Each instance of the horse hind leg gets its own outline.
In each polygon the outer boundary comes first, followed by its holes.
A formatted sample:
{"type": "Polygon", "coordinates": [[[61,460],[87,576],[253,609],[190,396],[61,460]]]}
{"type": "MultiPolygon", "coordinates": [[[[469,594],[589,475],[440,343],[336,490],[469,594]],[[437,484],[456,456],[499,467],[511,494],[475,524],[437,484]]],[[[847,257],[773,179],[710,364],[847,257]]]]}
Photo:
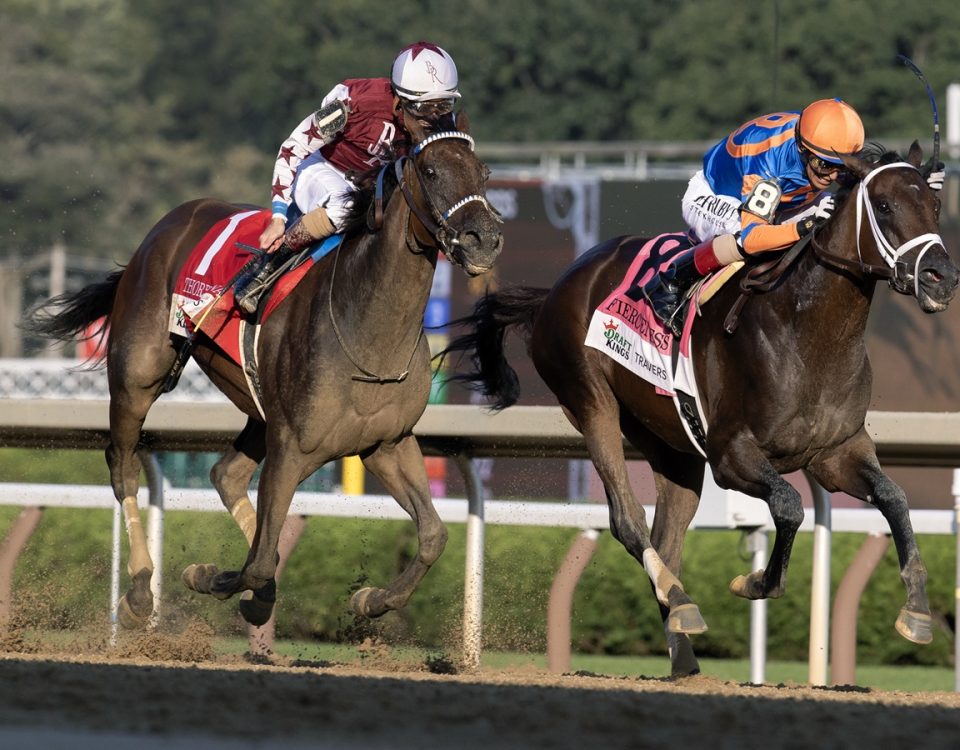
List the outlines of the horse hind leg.
{"type": "MultiPolygon", "coordinates": [[[[698,507],[705,462],[699,456],[671,451],[661,446],[654,445],[651,440],[640,440],[634,430],[629,436],[632,442],[640,448],[653,469],[657,495],[656,512],[651,530],[651,542],[670,572],[679,579],[681,572],[682,553],[687,531],[698,507]]],[[[680,677],[700,673],[700,668],[687,632],[673,632],[670,627],[671,610],[660,603],[660,607],[671,663],[671,676],[680,677]]],[[[690,612],[688,608],[682,608],[680,612],[690,612]]]]}
{"type": "MultiPolygon", "coordinates": [[[[211,469],[210,478],[224,506],[231,515],[247,541],[248,547],[252,545],[256,529],[256,512],[249,498],[249,487],[252,476],[265,455],[263,422],[250,418],[231,447],[211,469]]],[[[220,572],[215,564],[194,564],[188,566],[180,577],[186,587],[199,593],[210,594],[213,580],[220,572]]],[[[243,592],[247,598],[253,596],[243,592]]]]}
{"type": "Polygon", "coordinates": [[[140,519],[137,498],[142,464],[137,452],[142,427],[148,411],[159,394],[163,378],[172,361],[173,350],[150,357],[141,352],[122,351],[112,343],[108,362],[110,387],[110,441],[105,453],[115,497],[121,506],[128,535],[129,547],[128,571],[131,581],[130,587],[118,604],[117,617],[122,627],[132,629],[145,626],[153,614],[154,604],[150,585],[154,568],[147,546],[146,537],[140,519]]]}
{"type": "Polygon", "coordinates": [[[668,612],[665,620],[667,633],[692,635],[705,632],[707,627],[697,606],[685,591],[678,577],[660,556],[652,543],[643,508],[630,487],[616,406],[611,393],[609,398],[588,406],[581,401],[578,420],[592,460],[604,485],[610,511],[611,533],[643,566],[652,583],[657,600],[668,612]]]}
{"type": "Polygon", "coordinates": [[[416,523],[418,538],[418,549],[416,555],[396,579],[385,588],[366,587],[355,592],[351,599],[351,605],[355,613],[369,617],[376,617],[403,607],[435,561],[440,557],[447,540],[447,531],[432,503],[423,458],[415,438],[409,435],[395,445],[384,443],[363,460],[364,466],[375,475],[416,523]]]}

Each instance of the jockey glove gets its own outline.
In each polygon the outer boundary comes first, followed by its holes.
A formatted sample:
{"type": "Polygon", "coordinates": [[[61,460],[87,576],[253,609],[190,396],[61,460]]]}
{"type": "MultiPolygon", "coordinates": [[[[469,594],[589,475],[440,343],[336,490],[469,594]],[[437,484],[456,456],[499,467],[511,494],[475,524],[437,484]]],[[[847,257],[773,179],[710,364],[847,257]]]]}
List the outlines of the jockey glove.
{"type": "Polygon", "coordinates": [[[945,166],[943,162],[938,162],[934,165],[931,165],[931,170],[926,179],[928,184],[933,191],[938,191],[942,189],[945,177],[945,166]]]}

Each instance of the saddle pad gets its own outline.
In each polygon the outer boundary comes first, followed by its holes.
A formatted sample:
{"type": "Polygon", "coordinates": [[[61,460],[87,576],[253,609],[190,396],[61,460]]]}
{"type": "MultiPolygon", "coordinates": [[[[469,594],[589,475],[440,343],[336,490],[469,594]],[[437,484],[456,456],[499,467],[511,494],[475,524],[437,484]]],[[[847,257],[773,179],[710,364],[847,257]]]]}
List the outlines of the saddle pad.
{"type": "MultiPolygon", "coordinates": [[[[179,274],[172,297],[168,329],[173,333],[185,337],[191,337],[197,329],[210,338],[236,363],[242,365],[240,334],[241,311],[235,306],[232,284],[241,268],[255,253],[243,246],[256,247],[260,235],[270,221],[271,211],[258,209],[236,213],[216,223],[193,249],[179,274]]],[[[321,243],[298,265],[279,279],[271,290],[257,323],[263,323],[303,277],[312,265],[340,243],[343,235],[334,235],[321,243]]]]}
{"type": "MultiPolygon", "coordinates": [[[[691,243],[685,234],[663,234],[645,242],[630,265],[624,278],[616,288],[593,313],[584,344],[603,352],[644,380],[656,386],[660,393],[673,396],[674,382],[672,359],[674,339],[669,329],[658,320],[646,302],[642,292],[642,287],[678,254],[689,248],[691,243]]],[[[690,320],[688,316],[683,339],[689,338],[690,320]]],[[[681,339],[681,355],[684,348],[681,339]]]]}

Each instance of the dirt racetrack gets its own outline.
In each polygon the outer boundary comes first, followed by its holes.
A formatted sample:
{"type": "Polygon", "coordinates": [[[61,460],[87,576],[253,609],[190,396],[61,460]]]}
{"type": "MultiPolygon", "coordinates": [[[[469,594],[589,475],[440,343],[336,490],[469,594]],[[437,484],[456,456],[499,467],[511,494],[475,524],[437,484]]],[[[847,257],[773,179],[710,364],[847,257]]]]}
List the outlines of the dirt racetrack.
{"type": "Polygon", "coordinates": [[[110,750],[114,748],[286,748],[448,748],[488,750],[503,748],[745,748],[960,747],[960,695],[949,693],[906,694],[850,689],[816,689],[804,686],[745,686],[700,676],[677,681],[649,678],[613,678],[585,675],[554,676],[532,670],[451,675],[327,664],[254,665],[210,660],[189,663],[128,658],[80,657],[6,652],[0,655],[0,748],[30,747],[110,750]]]}

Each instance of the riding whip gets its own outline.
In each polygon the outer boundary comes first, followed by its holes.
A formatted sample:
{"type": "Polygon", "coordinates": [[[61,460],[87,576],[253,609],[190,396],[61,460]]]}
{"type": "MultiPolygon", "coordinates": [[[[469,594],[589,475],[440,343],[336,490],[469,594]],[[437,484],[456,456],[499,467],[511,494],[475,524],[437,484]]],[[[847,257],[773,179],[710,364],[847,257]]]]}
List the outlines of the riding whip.
{"type": "Polygon", "coordinates": [[[901,54],[898,56],[903,63],[912,70],[917,77],[924,84],[932,108],[934,125],[933,146],[933,152],[931,161],[932,167],[935,171],[939,162],[940,144],[940,135],[938,109],[935,97],[931,87],[921,70],[909,58],[901,54]]]}

